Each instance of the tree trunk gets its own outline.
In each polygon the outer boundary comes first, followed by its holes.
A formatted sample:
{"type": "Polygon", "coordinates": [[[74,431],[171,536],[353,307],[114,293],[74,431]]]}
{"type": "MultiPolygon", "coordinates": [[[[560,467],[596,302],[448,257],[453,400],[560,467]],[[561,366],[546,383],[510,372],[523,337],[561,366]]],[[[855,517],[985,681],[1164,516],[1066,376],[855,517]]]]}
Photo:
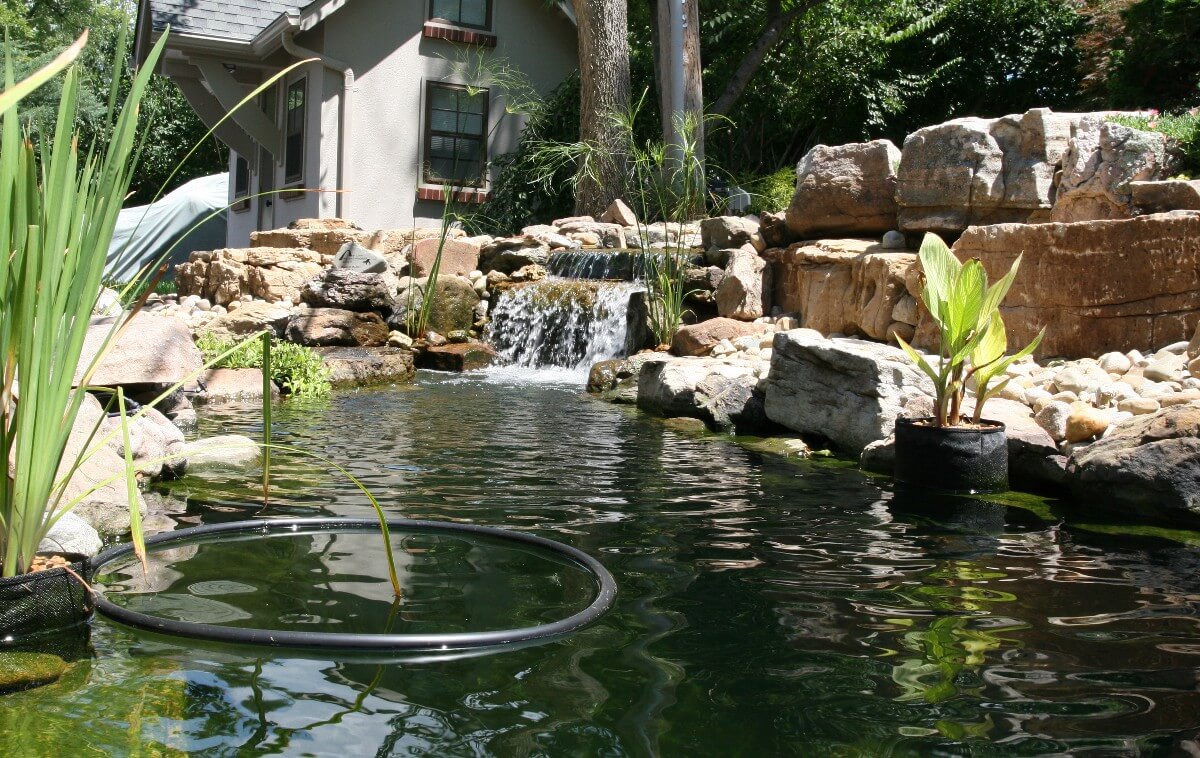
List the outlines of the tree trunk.
{"type": "Polygon", "coordinates": [[[578,29],[581,82],[581,99],[580,128],[581,140],[599,147],[599,159],[592,162],[590,169],[593,176],[581,175],[576,195],[576,213],[597,216],[603,213],[611,202],[624,194],[626,180],[624,156],[627,150],[623,131],[613,117],[625,113],[630,105],[630,65],[627,0],[574,0],[578,29]]]}

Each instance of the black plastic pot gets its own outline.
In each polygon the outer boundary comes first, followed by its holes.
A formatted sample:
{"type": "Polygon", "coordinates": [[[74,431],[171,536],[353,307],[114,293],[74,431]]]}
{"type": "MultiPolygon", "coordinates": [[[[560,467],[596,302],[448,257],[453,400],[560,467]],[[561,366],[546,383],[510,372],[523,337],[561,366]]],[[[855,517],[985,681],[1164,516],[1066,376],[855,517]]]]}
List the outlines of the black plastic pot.
{"type": "Polygon", "coordinates": [[[931,419],[898,419],[895,431],[895,478],[901,482],[948,492],[971,493],[1001,492],[1008,489],[1008,453],[1005,427],[1002,423],[984,420],[984,428],[955,427],[941,428],[934,426],[931,419]]]}
{"type": "MultiPolygon", "coordinates": [[[[62,567],[0,580],[0,650],[33,638],[72,629],[86,630],[85,623],[95,611],[95,605],[92,596],[76,577],[62,567]]],[[[90,570],[89,560],[82,555],[63,554],[71,563],[70,568],[80,577],[86,578],[90,570]]]]}

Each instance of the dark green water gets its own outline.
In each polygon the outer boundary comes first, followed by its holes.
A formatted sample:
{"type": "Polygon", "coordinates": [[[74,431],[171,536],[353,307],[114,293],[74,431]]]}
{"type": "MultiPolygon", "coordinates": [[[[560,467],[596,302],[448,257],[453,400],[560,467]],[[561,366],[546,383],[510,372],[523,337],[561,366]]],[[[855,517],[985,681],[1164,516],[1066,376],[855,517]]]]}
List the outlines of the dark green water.
{"type": "MultiPolygon", "coordinates": [[[[1200,550],[1172,542],[1098,533],[989,503],[904,497],[848,469],[763,455],[717,437],[691,437],[563,387],[423,375],[415,389],[344,394],[323,405],[283,405],[275,422],[278,434],[348,464],[396,515],[510,526],[567,542],[596,555],[615,574],[621,590],[613,610],[600,622],[564,640],[476,657],[393,660],[222,647],[142,634],[96,619],[90,641],[96,657],[75,665],[57,685],[0,699],[0,755],[571,755],[1175,755],[1195,751],[1200,735],[1200,550]]],[[[407,596],[393,617],[377,544],[360,534],[318,539],[303,534],[259,543],[227,540],[159,557],[151,586],[134,586],[122,601],[165,613],[207,615],[233,624],[366,629],[392,623],[398,632],[514,625],[572,612],[587,602],[587,581],[570,565],[490,544],[398,535],[407,596]]],[[[280,460],[269,516],[328,514],[369,517],[365,498],[314,464],[280,460]]],[[[260,516],[253,474],[186,480],[174,492],[189,499],[183,525],[260,516]]],[[[205,416],[204,431],[257,432],[252,411],[228,409],[205,416]]]]}

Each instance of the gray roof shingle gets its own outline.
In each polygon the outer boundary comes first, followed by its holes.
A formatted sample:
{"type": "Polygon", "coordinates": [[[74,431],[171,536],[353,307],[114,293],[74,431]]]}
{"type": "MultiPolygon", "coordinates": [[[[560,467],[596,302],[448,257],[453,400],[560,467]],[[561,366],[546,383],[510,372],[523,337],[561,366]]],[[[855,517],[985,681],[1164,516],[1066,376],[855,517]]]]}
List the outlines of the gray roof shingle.
{"type": "Polygon", "coordinates": [[[248,42],[280,16],[288,11],[299,10],[309,4],[312,0],[150,0],[150,14],[154,31],[160,31],[168,25],[175,32],[182,34],[221,38],[236,42],[248,42]]]}

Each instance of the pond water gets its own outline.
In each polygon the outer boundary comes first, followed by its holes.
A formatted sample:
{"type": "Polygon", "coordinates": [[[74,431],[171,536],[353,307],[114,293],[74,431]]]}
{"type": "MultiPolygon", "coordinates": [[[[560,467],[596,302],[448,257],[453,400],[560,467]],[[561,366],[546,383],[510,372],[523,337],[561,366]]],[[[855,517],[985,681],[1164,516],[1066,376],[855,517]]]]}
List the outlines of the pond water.
{"type": "MultiPolygon", "coordinates": [[[[620,591],[613,609],[597,623],[563,640],[475,656],[387,658],[230,647],[145,634],[96,619],[90,641],[95,654],[50,687],[4,697],[0,705],[0,755],[398,755],[662,755],[1195,754],[1200,736],[1200,550],[1164,540],[1112,535],[985,501],[903,495],[844,466],[780,458],[715,436],[695,436],[582,395],[576,385],[537,384],[527,372],[456,377],[422,374],[413,388],[347,393],[320,404],[284,403],[274,423],[279,436],[345,463],[396,515],[507,526],[566,542],[597,556],[616,576],[620,591]]],[[[586,605],[587,585],[567,566],[485,545],[397,536],[407,588],[397,616],[389,613],[378,544],[360,534],[323,541],[303,535],[258,543],[229,540],[161,556],[150,585],[130,587],[126,601],[164,612],[207,614],[228,623],[370,627],[397,623],[409,630],[536,621],[586,605]],[[431,565],[451,573],[448,582],[434,582],[431,565]]],[[[364,496],[311,461],[277,457],[272,502],[264,514],[254,475],[192,477],[173,489],[188,502],[181,525],[298,515],[371,516],[364,496]]],[[[204,432],[258,433],[253,410],[233,407],[205,413],[204,432]]]]}

